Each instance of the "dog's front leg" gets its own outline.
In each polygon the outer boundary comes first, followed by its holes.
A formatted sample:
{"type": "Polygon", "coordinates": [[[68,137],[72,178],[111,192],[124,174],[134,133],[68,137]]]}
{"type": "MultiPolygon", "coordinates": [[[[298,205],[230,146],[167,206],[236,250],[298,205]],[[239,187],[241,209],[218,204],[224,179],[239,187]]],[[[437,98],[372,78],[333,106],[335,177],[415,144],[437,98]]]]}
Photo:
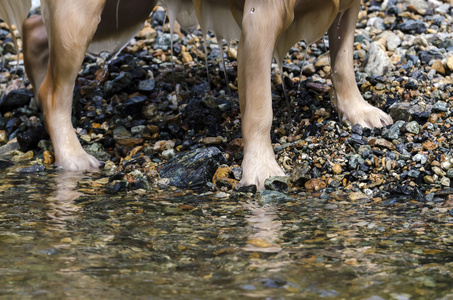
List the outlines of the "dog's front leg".
{"type": "Polygon", "coordinates": [[[356,84],[353,63],[353,46],[354,34],[360,6],[360,0],[354,0],[351,6],[337,16],[328,33],[329,37],[330,51],[332,67],[332,79],[335,89],[336,99],[334,99],[337,111],[342,120],[348,120],[354,124],[360,124],[365,127],[381,127],[393,123],[391,117],[379,109],[371,105],[364,100],[356,84]]]}
{"type": "Polygon", "coordinates": [[[292,21],[294,12],[290,6],[293,1],[268,1],[256,0],[245,2],[242,24],[242,32],[238,52],[238,68],[239,94],[242,122],[242,133],[244,145],[244,155],[242,164],[243,170],[242,184],[247,185],[256,184],[259,190],[264,188],[264,181],[270,176],[285,175],[276,161],[271,143],[270,132],[273,116],[272,111],[271,88],[271,65],[275,47],[279,34],[287,28],[292,21]]]}
{"type": "Polygon", "coordinates": [[[74,83],[81,65],[87,48],[96,30],[106,0],[85,0],[81,1],[65,0],[47,0],[42,2],[42,11],[49,39],[49,63],[46,75],[39,91],[39,96],[43,110],[46,128],[50,136],[55,150],[56,164],[67,170],[93,170],[99,168],[99,162],[93,157],[84,151],[74,131],[71,121],[72,102],[74,83]]]}

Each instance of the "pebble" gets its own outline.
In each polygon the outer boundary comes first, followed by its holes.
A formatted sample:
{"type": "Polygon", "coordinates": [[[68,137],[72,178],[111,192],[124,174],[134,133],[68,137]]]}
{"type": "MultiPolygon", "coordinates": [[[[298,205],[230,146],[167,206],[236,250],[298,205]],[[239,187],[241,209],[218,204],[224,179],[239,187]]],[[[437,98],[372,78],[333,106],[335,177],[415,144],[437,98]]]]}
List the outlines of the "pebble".
{"type": "Polygon", "coordinates": [[[325,182],[321,180],[313,178],[314,179],[311,179],[305,183],[305,187],[307,190],[318,191],[322,189],[326,188],[326,185],[327,186],[325,182]]]}
{"type": "Polygon", "coordinates": [[[340,164],[335,164],[332,166],[332,170],[333,174],[337,175],[341,173],[342,172],[342,168],[340,164]]]}
{"type": "Polygon", "coordinates": [[[52,164],[56,161],[55,160],[54,154],[47,150],[43,152],[44,164],[52,164]]]}

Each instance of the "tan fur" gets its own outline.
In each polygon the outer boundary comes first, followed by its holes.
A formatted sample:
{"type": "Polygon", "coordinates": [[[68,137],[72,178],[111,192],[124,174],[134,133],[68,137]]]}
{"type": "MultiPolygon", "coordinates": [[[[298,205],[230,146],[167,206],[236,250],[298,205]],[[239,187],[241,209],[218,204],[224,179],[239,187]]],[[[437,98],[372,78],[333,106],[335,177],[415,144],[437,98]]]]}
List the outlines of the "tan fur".
{"type": "MultiPolygon", "coordinates": [[[[7,24],[11,25],[15,25],[18,30],[22,35],[22,23],[28,14],[30,10],[31,6],[31,0],[2,0],[0,3],[0,7],[1,17],[7,24]]],[[[13,39],[17,47],[16,38],[13,33],[13,39]]]]}
{"type": "MultiPolygon", "coordinates": [[[[341,118],[370,127],[381,126],[393,123],[388,115],[364,101],[356,85],[353,67],[352,48],[355,26],[361,0],[165,0],[161,0],[167,5],[171,23],[179,19],[185,28],[194,25],[192,18],[196,15],[204,31],[213,30],[217,32],[219,39],[234,39],[240,37],[238,53],[238,81],[244,145],[243,174],[242,184],[255,184],[262,190],[265,178],[284,174],[275,159],[270,137],[272,113],[270,70],[273,56],[280,62],[291,46],[303,38],[310,44],[321,37],[329,29],[332,61],[332,79],[336,89],[335,105],[341,118]]],[[[49,52],[49,59],[44,55],[35,62],[26,59],[27,72],[39,94],[44,112],[46,126],[54,145],[57,164],[69,170],[96,169],[99,164],[97,160],[85,153],[77,139],[71,124],[71,105],[74,82],[86,51],[92,40],[92,52],[108,51],[114,53],[120,50],[135,33],[155,4],[153,0],[46,0],[41,3],[48,39],[48,49],[45,42],[47,38],[39,28],[37,20],[29,20],[24,28],[30,31],[25,36],[25,56],[33,55],[31,44],[41,46],[43,54],[49,52]]]]}

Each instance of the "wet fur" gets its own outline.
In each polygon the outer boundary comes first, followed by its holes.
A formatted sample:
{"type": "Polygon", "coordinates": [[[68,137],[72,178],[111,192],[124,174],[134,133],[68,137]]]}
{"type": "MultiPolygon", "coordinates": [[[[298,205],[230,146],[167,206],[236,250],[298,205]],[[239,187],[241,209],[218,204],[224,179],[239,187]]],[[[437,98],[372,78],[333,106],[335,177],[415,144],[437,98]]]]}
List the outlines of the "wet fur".
{"type": "MultiPolygon", "coordinates": [[[[238,52],[238,82],[244,146],[243,173],[242,183],[246,185],[256,184],[261,190],[268,176],[285,175],[275,159],[270,137],[272,113],[270,68],[274,57],[280,63],[291,46],[302,39],[312,44],[328,31],[330,40],[332,67],[332,79],[336,89],[335,105],[341,118],[368,127],[378,127],[393,123],[388,115],[364,101],[355,82],[352,52],[354,32],[360,5],[360,0],[200,0],[161,0],[167,7],[171,22],[176,19],[184,26],[193,26],[195,14],[204,32],[213,29],[220,38],[240,40],[238,52]]],[[[133,37],[148,16],[156,3],[152,0],[42,0],[42,9],[45,31],[41,19],[35,17],[26,20],[24,24],[24,53],[26,69],[44,112],[45,124],[53,142],[57,164],[68,170],[92,170],[99,168],[99,162],[83,150],[74,132],[71,122],[71,106],[74,83],[87,50],[96,53],[103,51],[117,52],[133,37]]],[[[5,12],[5,4],[0,4],[0,12],[5,12]]],[[[17,0],[5,0],[10,4],[17,0]]]]}

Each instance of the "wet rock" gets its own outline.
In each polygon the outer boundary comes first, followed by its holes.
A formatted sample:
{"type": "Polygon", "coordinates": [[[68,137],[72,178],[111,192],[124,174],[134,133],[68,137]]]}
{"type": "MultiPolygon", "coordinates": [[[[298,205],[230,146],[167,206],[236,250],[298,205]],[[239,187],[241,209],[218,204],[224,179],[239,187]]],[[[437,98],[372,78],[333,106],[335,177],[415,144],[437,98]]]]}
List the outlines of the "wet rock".
{"type": "Polygon", "coordinates": [[[233,189],[238,182],[238,181],[230,177],[231,172],[231,168],[227,165],[220,165],[217,169],[212,179],[212,181],[217,188],[221,188],[223,187],[229,189],[233,189]]]}
{"type": "Polygon", "coordinates": [[[19,142],[18,144],[17,139],[13,140],[8,143],[7,144],[0,147],[0,157],[4,157],[9,155],[14,151],[19,149],[20,147],[19,142]]]}
{"type": "Polygon", "coordinates": [[[265,181],[264,185],[266,190],[270,190],[277,191],[283,193],[287,193],[289,190],[291,186],[291,182],[288,176],[275,176],[267,179],[265,181]]]}
{"type": "Polygon", "coordinates": [[[30,150],[35,149],[40,141],[43,140],[49,139],[49,137],[46,131],[43,126],[39,123],[31,127],[26,131],[17,135],[17,140],[19,144],[22,151],[26,151],[30,150]]]}
{"type": "Polygon", "coordinates": [[[143,139],[133,137],[129,130],[122,126],[118,126],[120,127],[115,128],[113,132],[113,138],[115,142],[119,145],[132,147],[140,144],[143,143],[143,139]]]}
{"type": "Polygon", "coordinates": [[[242,168],[236,165],[237,166],[232,166],[230,169],[231,172],[234,178],[235,179],[239,181],[240,179],[241,181],[242,175],[242,168]]]}
{"type": "Polygon", "coordinates": [[[251,185],[245,186],[239,183],[234,187],[234,191],[240,193],[245,193],[245,194],[249,193],[254,194],[257,192],[257,188],[256,185],[251,185]]]}
{"type": "Polygon", "coordinates": [[[182,188],[192,188],[197,189],[205,187],[207,182],[212,180],[213,175],[214,175],[219,165],[227,163],[222,153],[217,147],[210,147],[203,149],[198,149],[183,153],[177,155],[169,161],[160,169],[159,173],[162,178],[170,178],[170,185],[182,188]]]}
{"type": "Polygon", "coordinates": [[[53,164],[55,161],[55,157],[51,152],[46,150],[46,151],[43,152],[44,164],[53,164]]]}
{"type": "Polygon", "coordinates": [[[15,162],[21,162],[30,160],[34,158],[34,154],[33,151],[30,150],[30,151],[24,153],[20,152],[12,157],[12,161],[15,162]]]}
{"type": "Polygon", "coordinates": [[[106,187],[106,192],[110,194],[116,194],[120,192],[124,192],[127,191],[128,183],[127,181],[123,180],[116,180],[112,182],[106,187]]]}
{"type": "Polygon", "coordinates": [[[260,204],[278,204],[295,201],[290,197],[280,192],[272,190],[264,190],[258,194],[257,199],[260,204]]]}
{"type": "Polygon", "coordinates": [[[318,191],[327,187],[327,185],[325,181],[319,179],[313,178],[306,182],[305,185],[304,185],[307,190],[318,191]]]}
{"type": "Polygon", "coordinates": [[[353,202],[363,200],[367,200],[370,198],[367,195],[361,192],[353,192],[348,195],[348,199],[353,202]]]}
{"type": "Polygon", "coordinates": [[[12,111],[12,110],[29,104],[34,95],[32,90],[24,89],[19,89],[17,90],[13,90],[6,95],[1,98],[0,101],[0,112],[5,112],[12,111]]]}
{"type": "Polygon", "coordinates": [[[21,169],[20,172],[21,173],[35,173],[44,171],[46,168],[45,166],[38,164],[35,165],[21,169]]]}

